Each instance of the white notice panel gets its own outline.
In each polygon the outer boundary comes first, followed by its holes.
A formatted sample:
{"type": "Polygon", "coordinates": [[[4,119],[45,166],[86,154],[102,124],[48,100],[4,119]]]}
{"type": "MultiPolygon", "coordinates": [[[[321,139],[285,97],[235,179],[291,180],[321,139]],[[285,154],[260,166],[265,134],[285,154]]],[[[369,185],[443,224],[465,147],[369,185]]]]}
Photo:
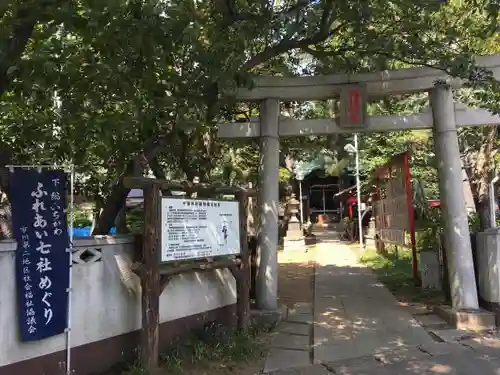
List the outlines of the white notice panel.
{"type": "Polygon", "coordinates": [[[236,254],[240,253],[239,206],[237,201],[227,201],[195,199],[184,199],[165,197],[161,198],[161,262],[165,262],[236,254]]]}

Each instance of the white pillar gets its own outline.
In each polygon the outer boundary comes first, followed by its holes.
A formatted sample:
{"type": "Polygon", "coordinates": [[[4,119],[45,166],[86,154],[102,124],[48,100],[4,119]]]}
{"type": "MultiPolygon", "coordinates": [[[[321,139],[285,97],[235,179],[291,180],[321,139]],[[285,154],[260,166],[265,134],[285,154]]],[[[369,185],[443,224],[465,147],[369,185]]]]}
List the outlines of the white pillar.
{"type": "MultiPolygon", "coordinates": [[[[301,229],[303,232],[304,228],[304,224],[303,205],[303,201],[302,184],[302,180],[298,180],[299,182],[299,186],[300,204],[300,221],[301,229]]],[[[493,211],[494,213],[494,210],[493,211]]]]}
{"type": "Polygon", "coordinates": [[[355,157],[356,169],[356,179],[357,201],[358,221],[359,239],[360,249],[362,249],[364,245],[363,242],[362,216],[361,207],[361,194],[360,173],[359,150],[358,137],[357,133],[354,136],[354,147],[356,151],[355,157]]]}
{"type": "Polygon", "coordinates": [[[278,224],[279,178],[279,146],[278,123],[280,111],[279,106],[279,101],[274,99],[266,99],[261,103],[260,112],[260,131],[261,155],[259,177],[259,227],[258,244],[259,264],[256,284],[257,290],[257,304],[260,309],[271,310],[277,309],[278,277],[277,255],[278,235],[279,237],[278,224]]]}
{"type": "Polygon", "coordinates": [[[479,309],[473,262],[466,204],[464,195],[461,163],[456,124],[453,97],[451,88],[444,84],[437,84],[430,94],[430,101],[433,117],[434,145],[438,166],[438,171],[441,207],[443,215],[443,223],[451,292],[452,304],[455,309],[479,309]]]}

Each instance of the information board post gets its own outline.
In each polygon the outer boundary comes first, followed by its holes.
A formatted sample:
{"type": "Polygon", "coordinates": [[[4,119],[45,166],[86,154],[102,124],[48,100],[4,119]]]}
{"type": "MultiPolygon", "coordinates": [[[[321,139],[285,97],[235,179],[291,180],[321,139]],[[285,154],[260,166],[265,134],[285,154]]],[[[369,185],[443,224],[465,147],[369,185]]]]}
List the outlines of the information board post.
{"type": "Polygon", "coordinates": [[[142,327],[140,337],[140,343],[141,359],[145,370],[152,375],[158,369],[159,347],[159,308],[160,286],[159,261],[159,240],[160,218],[159,214],[160,200],[160,191],[157,185],[152,184],[143,188],[144,194],[144,223],[142,245],[142,260],[144,267],[141,277],[142,297],[142,327]]]}
{"type": "Polygon", "coordinates": [[[247,223],[246,211],[247,213],[248,196],[245,192],[241,192],[235,195],[239,203],[239,223],[240,227],[241,261],[239,268],[235,267],[230,268],[237,282],[237,303],[238,329],[243,332],[247,331],[250,324],[250,316],[249,312],[250,308],[249,304],[250,296],[250,256],[248,248],[247,223]]]}

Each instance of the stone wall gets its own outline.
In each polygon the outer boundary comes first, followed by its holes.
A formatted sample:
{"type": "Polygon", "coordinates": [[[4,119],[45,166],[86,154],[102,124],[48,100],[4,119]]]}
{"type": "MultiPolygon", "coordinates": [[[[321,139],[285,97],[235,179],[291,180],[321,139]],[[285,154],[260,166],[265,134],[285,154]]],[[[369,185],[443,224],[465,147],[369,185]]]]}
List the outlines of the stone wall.
{"type": "MultiPolygon", "coordinates": [[[[138,342],[138,331],[141,327],[140,282],[129,270],[134,243],[131,237],[76,238],[73,254],[73,290],[71,300],[72,309],[71,336],[72,367],[75,375],[84,375],[106,370],[117,362],[133,358],[138,342]]],[[[223,323],[233,324],[236,300],[236,287],[234,279],[229,270],[218,270],[212,272],[181,275],[174,278],[161,295],[160,302],[160,341],[164,347],[176,336],[189,332],[191,328],[202,325],[207,321],[217,320],[223,323]]],[[[37,342],[21,343],[18,338],[18,319],[15,278],[15,240],[0,241],[0,272],[3,281],[0,287],[0,332],[2,344],[0,350],[0,375],[19,373],[25,375],[64,374],[67,336],[63,334],[37,342]]]]}

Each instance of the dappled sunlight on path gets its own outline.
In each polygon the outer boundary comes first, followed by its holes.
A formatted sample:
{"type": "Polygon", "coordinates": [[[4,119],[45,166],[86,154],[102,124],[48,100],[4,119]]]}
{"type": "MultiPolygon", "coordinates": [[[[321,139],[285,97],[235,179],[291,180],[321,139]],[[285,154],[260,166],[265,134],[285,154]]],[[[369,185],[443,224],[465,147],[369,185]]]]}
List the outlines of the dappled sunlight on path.
{"type": "Polygon", "coordinates": [[[286,305],[290,308],[293,308],[295,304],[304,302],[308,303],[312,303],[313,297],[314,265],[314,247],[310,246],[308,252],[293,252],[289,253],[281,252],[278,254],[279,278],[278,289],[280,302],[286,305]]]}
{"type": "Polygon", "coordinates": [[[377,280],[372,271],[359,263],[357,255],[347,246],[341,243],[321,243],[316,250],[316,264],[314,310],[314,361],[318,363],[332,362],[344,359],[353,358],[414,346],[432,344],[433,340],[421,326],[406,312],[401,308],[391,293],[377,280]]]}
{"type": "Polygon", "coordinates": [[[344,266],[357,268],[361,267],[364,268],[366,267],[359,263],[357,254],[346,245],[336,241],[330,241],[317,244],[314,253],[314,262],[320,266],[333,266],[342,267],[344,266]]]}
{"type": "MultiPolygon", "coordinates": [[[[447,340],[435,341],[410,313],[411,309],[401,306],[387,288],[377,280],[372,270],[359,263],[357,254],[345,244],[327,239],[305,253],[279,253],[280,279],[280,300],[290,308],[287,320],[278,326],[271,339],[271,348],[263,371],[275,375],[419,375],[423,374],[470,375],[500,375],[500,353],[498,347],[469,340],[466,344],[447,340]]],[[[420,321],[429,320],[429,315],[415,315],[420,321]]],[[[498,343],[500,338],[491,341],[498,343]]]]}

